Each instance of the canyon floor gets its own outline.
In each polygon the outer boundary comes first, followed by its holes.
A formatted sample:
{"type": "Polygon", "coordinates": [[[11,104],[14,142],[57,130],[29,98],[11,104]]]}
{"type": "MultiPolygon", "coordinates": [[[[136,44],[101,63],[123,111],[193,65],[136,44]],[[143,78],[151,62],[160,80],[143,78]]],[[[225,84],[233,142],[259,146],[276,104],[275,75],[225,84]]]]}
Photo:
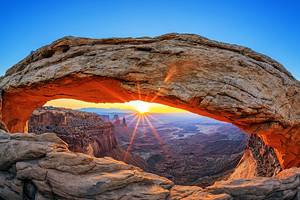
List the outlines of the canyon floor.
{"type": "Polygon", "coordinates": [[[177,184],[188,185],[196,185],[204,187],[212,184],[217,180],[226,179],[240,161],[247,143],[247,136],[238,128],[230,124],[221,122],[190,113],[185,113],[181,114],[147,114],[141,117],[139,122],[130,115],[126,119],[130,122],[126,128],[117,125],[115,129],[115,134],[119,144],[124,149],[128,149],[131,154],[136,154],[143,158],[147,163],[148,167],[147,171],[169,178],[177,184]]]}

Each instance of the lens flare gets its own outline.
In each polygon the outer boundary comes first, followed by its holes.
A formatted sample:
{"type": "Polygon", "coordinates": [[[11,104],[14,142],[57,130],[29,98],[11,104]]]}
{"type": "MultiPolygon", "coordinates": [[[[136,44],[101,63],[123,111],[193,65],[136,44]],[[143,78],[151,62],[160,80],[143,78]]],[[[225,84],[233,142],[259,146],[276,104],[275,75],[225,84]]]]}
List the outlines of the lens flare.
{"type": "Polygon", "coordinates": [[[149,103],[138,100],[134,101],[130,101],[128,104],[134,107],[134,108],[137,112],[141,114],[145,114],[145,113],[149,112],[149,107],[150,109],[149,103]]]}
{"type": "Polygon", "coordinates": [[[135,138],[137,133],[139,124],[141,119],[141,117],[138,117],[137,121],[135,125],[135,127],[133,131],[131,136],[129,145],[126,152],[125,151],[124,159],[122,159],[126,162],[128,157],[131,150],[131,148],[134,143],[135,138]]]}

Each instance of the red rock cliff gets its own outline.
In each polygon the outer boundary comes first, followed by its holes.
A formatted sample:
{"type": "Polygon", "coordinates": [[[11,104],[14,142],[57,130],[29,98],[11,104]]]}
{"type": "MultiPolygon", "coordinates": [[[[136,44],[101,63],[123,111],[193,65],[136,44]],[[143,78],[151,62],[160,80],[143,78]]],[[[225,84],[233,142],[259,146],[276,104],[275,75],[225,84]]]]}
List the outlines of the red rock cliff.
{"type": "Polygon", "coordinates": [[[85,112],[62,108],[46,107],[35,109],[28,123],[28,131],[39,134],[49,132],[53,132],[55,133],[68,144],[71,151],[85,153],[97,157],[109,156],[121,161],[126,157],[126,162],[137,166],[146,169],[147,165],[143,159],[138,156],[128,154],[125,156],[126,152],[118,146],[118,143],[114,134],[114,125],[110,122],[105,121],[102,117],[94,113],[85,112]]]}

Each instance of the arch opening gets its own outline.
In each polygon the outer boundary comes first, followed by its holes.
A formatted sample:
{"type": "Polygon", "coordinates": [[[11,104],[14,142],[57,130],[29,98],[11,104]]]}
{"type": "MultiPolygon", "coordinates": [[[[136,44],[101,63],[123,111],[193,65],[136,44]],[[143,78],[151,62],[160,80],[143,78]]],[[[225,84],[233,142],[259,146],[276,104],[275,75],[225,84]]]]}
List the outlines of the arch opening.
{"type": "MultiPolygon", "coordinates": [[[[122,103],[91,103],[70,99],[58,99],[48,101],[44,106],[34,110],[28,122],[28,132],[39,134],[50,132],[54,132],[69,145],[70,150],[83,153],[98,157],[110,156],[114,158],[139,167],[148,172],[169,178],[177,184],[186,185],[196,185],[204,187],[211,185],[216,181],[229,178],[240,161],[244,153],[248,140],[248,136],[232,124],[219,121],[205,117],[180,109],[156,103],[150,103],[138,100],[122,103]]],[[[254,177],[255,169],[251,169],[253,174],[254,177]]]]}

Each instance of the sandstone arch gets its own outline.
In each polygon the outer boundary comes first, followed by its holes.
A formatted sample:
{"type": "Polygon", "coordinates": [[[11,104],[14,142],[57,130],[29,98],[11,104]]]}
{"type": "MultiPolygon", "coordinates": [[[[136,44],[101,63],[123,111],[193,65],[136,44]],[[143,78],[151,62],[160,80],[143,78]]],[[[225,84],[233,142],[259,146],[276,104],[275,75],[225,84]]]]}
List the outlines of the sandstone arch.
{"type": "Polygon", "coordinates": [[[153,38],[93,39],[68,37],[60,39],[49,45],[42,47],[8,70],[0,82],[2,90],[1,117],[3,122],[8,128],[10,132],[22,132],[29,116],[35,108],[42,105],[49,100],[57,98],[70,98],[93,102],[120,102],[139,99],[156,102],[181,108],[206,116],[233,123],[249,133],[259,134],[267,144],[274,148],[283,168],[288,168],[294,166],[300,166],[300,85],[284,67],[270,58],[244,47],[212,41],[196,35],[180,34],[169,34],[153,38]]]}

